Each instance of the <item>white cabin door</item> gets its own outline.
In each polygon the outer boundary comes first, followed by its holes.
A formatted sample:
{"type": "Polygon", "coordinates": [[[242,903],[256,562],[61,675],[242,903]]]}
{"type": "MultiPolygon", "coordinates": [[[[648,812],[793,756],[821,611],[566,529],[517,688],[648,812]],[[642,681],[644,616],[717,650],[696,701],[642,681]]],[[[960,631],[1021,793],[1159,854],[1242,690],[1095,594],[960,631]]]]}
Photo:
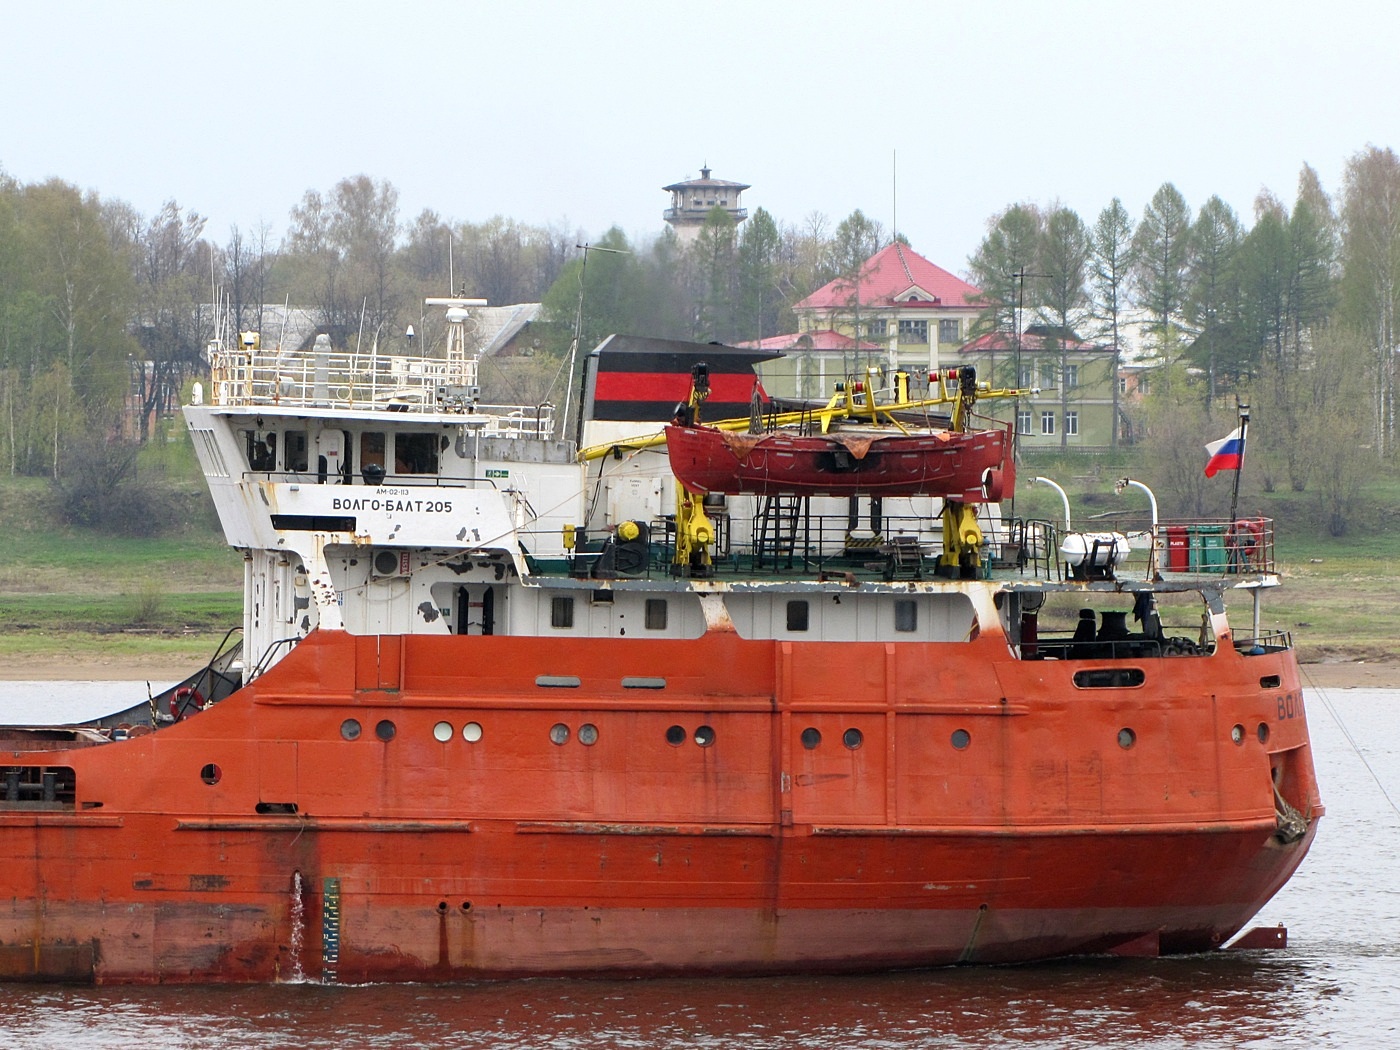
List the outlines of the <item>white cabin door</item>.
{"type": "Polygon", "coordinates": [[[340,430],[324,429],[318,432],[316,439],[316,459],[315,466],[318,483],[324,484],[329,483],[334,484],[343,483],[345,476],[344,470],[345,442],[344,432],[340,430]]]}

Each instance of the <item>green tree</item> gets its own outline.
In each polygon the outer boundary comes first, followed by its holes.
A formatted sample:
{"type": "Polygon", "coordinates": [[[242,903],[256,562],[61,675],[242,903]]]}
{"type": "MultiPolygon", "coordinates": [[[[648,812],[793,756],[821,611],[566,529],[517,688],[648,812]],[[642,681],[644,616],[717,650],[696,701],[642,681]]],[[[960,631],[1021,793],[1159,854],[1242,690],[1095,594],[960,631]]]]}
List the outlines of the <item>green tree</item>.
{"type": "Polygon", "coordinates": [[[781,242],[778,226],[770,214],[760,206],[742,227],[738,253],[738,305],[737,330],[740,338],[757,340],[777,334],[782,304],[779,288],[779,255],[781,242]]]}
{"type": "Polygon", "coordinates": [[[362,175],[340,180],[327,197],[311,189],[291,212],[292,226],[286,249],[287,262],[296,275],[292,292],[318,309],[322,323],[330,328],[334,340],[345,345],[358,330],[377,333],[388,324],[391,328],[402,301],[392,275],[398,231],[397,207],[398,193],[391,184],[362,175]]]}
{"type": "Polygon", "coordinates": [[[858,274],[865,261],[882,249],[888,242],[883,225],[879,221],[868,218],[857,208],[852,214],[839,223],[828,248],[831,270],[838,276],[853,278],[858,274]]]}
{"type": "Polygon", "coordinates": [[[206,306],[205,286],[210,247],[199,239],[206,220],[193,212],[184,212],[175,201],[168,201],[150,221],[135,220],[134,238],[136,261],[137,295],[135,322],[142,360],[134,370],[135,395],[139,406],[139,440],[147,441],[151,420],[174,411],[184,382],[202,366],[201,353],[213,332],[211,312],[206,306]]]}
{"type": "Polygon", "coordinates": [[[1174,332],[1179,325],[1185,289],[1190,230],[1192,221],[1191,212],[1180,192],[1170,183],[1165,183],[1155,194],[1147,206],[1135,233],[1133,251],[1136,263],[1135,278],[1138,304],[1153,317],[1148,330],[1155,337],[1159,347],[1175,339],[1174,332]]]}
{"type": "Polygon", "coordinates": [[[1034,276],[1043,222],[1041,212],[1033,205],[1017,203],[989,221],[987,234],[969,261],[973,281],[981,291],[983,308],[974,325],[974,335],[989,331],[1011,332],[1017,328],[1017,311],[1028,305],[1035,308],[1038,286],[1034,276]]]}
{"type": "Polygon", "coordinates": [[[1208,410],[1217,395],[1222,369],[1237,377],[1247,365],[1240,343],[1239,318],[1239,290],[1235,272],[1235,262],[1243,237],[1242,227],[1232,208],[1217,196],[1212,196],[1202,207],[1193,225],[1189,242],[1187,281],[1183,310],[1186,323],[1197,335],[1191,356],[1203,370],[1206,378],[1205,393],[1208,410]]]}
{"type": "Polygon", "coordinates": [[[1117,378],[1120,374],[1122,361],[1122,319],[1127,306],[1126,293],[1128,279],[1133,267],[1132,247],[1134,228],[1131,218],[1117,197],[1099,215],[1091,234],[1089,267],[1090,309],[1101,336],[1107,338],[1113,352],[1113,375],[1112,386],[1113,408],[1112,446],[1116,451],[1121,425],[1120,393],[1117,378]]]}
{"type": "MultiPolygon", "coordinates": [[[[1219,436],[1213,430],[1195,382],[1182,362],[1176,361],[1154,371],[1151,392],[1145,399],[1146,428],[1142,446],[1152,487],[1163,496],[1162,512],[1168,516],[1203,517],[1206,513],[1210,481],[1204,474],[1206,441],[1219,436]]],[[[1177,357],[1168,347],[1166,356],[1177,357]]]]}
{"type": "Polygon", "coordinates": [[[1314,366],[1306,370],[1312,411],[1306,414],[1298,440],[1311,454],[1320,513],[1330,536],[1339,537],[1347,533],[1354,522],[1362,490],[1374,471],[1374,452],[1370,449],[1371,427],[1367,415],[1355,409],[1366,402],[1374,383],[1375,364],[1366,334],[1336,325],[1314,331],[1309,341],[1314,351],[1314,366]]]}
{"type": "Polygon", "coordinates": [[[27,325],[27,330],[43,340],[26,348],[29,378],[21,382],[29,388],[43,375],[46,379],[45,405],[38,407],[46,434],[42,447],[33,433],[20,440],[25,472],[60,474],[63,428],[75,419],[81,425],[87,415],[102,413],[122,396],[129,384],[129,361],[137,349],[127,329],[134,305],[133,252],[127,233],[129,209],[103,203],[95,194],[84,194],[58,179],[24,187],[18,200],[19,240],[25,264],[19,302],[31,305],[42,301],[47,317],[43,325],[27,325]]]}
{"type": "Polygon", "coordinates": [[[735,311],[737,292],[737,238],[734,220],[724,208],[716,206],[710,210],[695,240],[689,247],[693,285],[691,291],[695,305],[692,338],[701,341],[733,342],[735,332],[735,311]]]}
{"type": "MultiPolygon", "coordinates": [[[[1048,341],[1047,350],[1060,352],[1059,379],[1061,418],[1065,418],[1074,388],[1069,383],[1069,353],[1070,337],[1087,313],[1088,301],[1086,279],[1091,251],[1089,231],[1077,213],[1067,207],[1055,206],[1047,215],[1038,245],[1037,258],[1040,315],[1049,322],[1054,333],[1048,341]]],[[[1068,428],[1060,426],[1061,450],[1068,449],[1068,428]]]]}
{"type": "Polygon", "coordinates": [[[1305,165],[1299,177],[1298,195],[1288,225],[1290,252],[1288,299],[1293,346],[1302,346],[1304,330],[1326,324],[1336,304],[1336,271],[1338,251],[1338,222],[1330,199],[1323,189],[1314,169],[1305,165]]]}
{"type": "Polygon", "coordinates": [[[1281,202],[1267,191],[1260,194],[1255,203],[1256,222],[1241,243],[1237,271],[1241,293],[1242,323],[1254,360],[1267,359],[1282,365],[1286,358],[1290,332],[1287,303],[1290,263],[1286,212],[1281,202]]]}
{"type": "Polygon", "coordinates": [[[1397,330],[1397,316],[1400,312],[1400,159],[1393,150],[1369,147],[1350,158],[1345,170],[1342,212],[1342,298],[1348,322],[1368,334],[1376,363],[1372,411],[1373,442],[1379,456],[1393,456],[1396,446],[1396,371],[1400,334],[1397,330]]]}

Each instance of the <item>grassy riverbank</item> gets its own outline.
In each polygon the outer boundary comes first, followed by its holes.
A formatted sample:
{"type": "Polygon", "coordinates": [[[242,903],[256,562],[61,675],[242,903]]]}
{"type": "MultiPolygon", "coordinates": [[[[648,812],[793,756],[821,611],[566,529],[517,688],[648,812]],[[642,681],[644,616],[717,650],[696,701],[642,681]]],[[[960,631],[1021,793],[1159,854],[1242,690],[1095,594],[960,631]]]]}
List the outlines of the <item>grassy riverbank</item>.
{"type": "Polygon", "coordinates": [[[241,621],[242,557],[227,547],[214,522],[201,482],[182,481],[177,491],[190,513],[175,528],[150,530],[156,535],[125,537],[62,525],[54,511],[49,484],[42,479],[2,478],[0,486],[0,624],[0,666],[22,667],[36,663],[71,662],[77,678],[91,676],[79,672],[111,662],[193,667],[206,660],[227,630],[241,621]]]}
{"type": "MultiPolygon", "coordinates": [[[[109,676],[115,669],[168,678],[207,659],[227,630],[241,621],[242,557],[226,547],[199,477],[179,481],[189,520],[156,536],[122,537],[61,525],[54,512],[45,480],[0,477],[0,655],[0,677],[48,677],[70,665],[76,678],[109,676]]],[[[1373,482],[1357,533],[1341,539],[1325,538],[1310,522],[1307,495],[1251,493],[1249,512],[1270,515],[1278,522],[1277,553],[1284,585],[1266,597],[1261,627],[1291,631],[1305,663],[1353,662],[1400,665],[1400,634],[1394,630],[1400,544],[1399,483],[1385,477],[1373,482]]],[[[1111,481],[1095,476],[1074,477],[1069,464],[1060,468],[1070,491],[1077,523],[1093,529],[1095,517],[1123,510],[1130,497],[1115,498],[1111,481]]],[[[1022,486],[1017,509],[1022,514],[1059,517],[1059,499],[1043,487],[1022,486]]],[[[1247,604],[1240,602],[1236,616],[1247,614],[1247,604]]]]}

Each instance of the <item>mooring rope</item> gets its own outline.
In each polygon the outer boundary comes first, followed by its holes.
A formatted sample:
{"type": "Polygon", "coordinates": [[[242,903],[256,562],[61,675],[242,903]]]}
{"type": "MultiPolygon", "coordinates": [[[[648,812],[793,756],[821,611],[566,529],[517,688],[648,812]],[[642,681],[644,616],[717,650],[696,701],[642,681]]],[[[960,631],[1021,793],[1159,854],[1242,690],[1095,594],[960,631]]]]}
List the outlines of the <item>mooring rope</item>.
{"type": "Polygon", "coordinates": [[[1368,760],[1333,704],[1326,690],[1316,684],[1301,666],[1300,671],[1310,690],[1318,695],[1334,722],[1341,731],[1344,737],[1375,783],[1391,809],[1400,815],[1400,808],[1392,798],[1378,775],[1368,760]]]}

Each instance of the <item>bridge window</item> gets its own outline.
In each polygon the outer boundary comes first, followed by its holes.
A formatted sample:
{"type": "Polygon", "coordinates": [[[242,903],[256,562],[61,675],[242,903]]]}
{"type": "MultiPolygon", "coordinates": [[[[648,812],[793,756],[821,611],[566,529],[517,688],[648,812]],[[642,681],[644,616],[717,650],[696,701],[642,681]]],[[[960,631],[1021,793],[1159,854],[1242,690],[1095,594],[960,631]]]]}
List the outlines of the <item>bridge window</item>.
{"type": "Polygon", "coordinates": [[[308,443],[307,432],[303,430],[288,430],[285,434],[284,460],[284,470],[291,472],[306,472],[309,468],[308,443]]]}
{"type": "Polygon", "coordinates": [[[385,472],[385,451],[386,445],[385,434],[381,432],[365,432],[360,435],[360,465],[365,474],[367,483],[377,469],[378,480],[382,480],[385,472]]]}
{"type": "Polygon", "coordinates": [[[431,432],[398,433],[395,438],[395,474],[438,474],[438,435],[431,432]]]}

